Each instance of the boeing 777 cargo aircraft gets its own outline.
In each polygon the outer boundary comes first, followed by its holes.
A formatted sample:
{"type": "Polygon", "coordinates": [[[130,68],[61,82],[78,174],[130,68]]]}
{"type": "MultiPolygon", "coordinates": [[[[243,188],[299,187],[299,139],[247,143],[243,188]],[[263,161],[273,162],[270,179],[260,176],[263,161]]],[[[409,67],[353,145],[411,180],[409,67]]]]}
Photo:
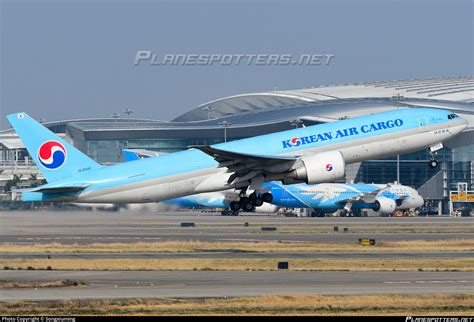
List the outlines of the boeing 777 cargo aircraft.
{"type": "MultiPolygon", "coordinates": [[[[344,177],[346,164],[407,153],[427,148],[432,152],[442,148],[442,142],[460,133],[467,126],[467,122],[450,111],[426,108],[407,108],[403,109],[285,131],[208,146],[194,146],[187,150],[169,154],[156,158],[150,158],[108,166],[102,166],[54,134],[23,112],[12,114],[7,117],[48,183],[23,193],[23,201],[60,201],[98,203],[134,203],[155,202],[193,194],[230,189],[241,189],[244,193],[247,188],[258,191],[265,181],[282,181],[286,184],[300,182],[313,183],[333,182],[344,177]]],[[[257,193],[250,198],[242,197],[239,205],[247,210],[251,204],[271,201],[272,195],[266,192],[261,195],[257,193]]],[[[432,166],[437,165],[433,157],[432,166]]]]}

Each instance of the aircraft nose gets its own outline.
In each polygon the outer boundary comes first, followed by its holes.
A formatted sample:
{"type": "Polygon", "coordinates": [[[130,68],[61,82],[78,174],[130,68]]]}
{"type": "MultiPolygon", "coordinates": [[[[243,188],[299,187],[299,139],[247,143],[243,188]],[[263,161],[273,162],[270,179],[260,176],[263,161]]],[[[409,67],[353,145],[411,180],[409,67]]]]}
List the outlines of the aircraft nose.
{"type": "Polygon", "coordinates": [[[418,208],[424,205],[424,199],[419,195],[417,195],[415,199],[415,208],[418,208]]]}
{"type": "Polygon", "coordinates": [[[467,120],[463,118],[461,118],[463,127],[463,131],[466,127],[467,129],[468,124],[469,124],[467,120]]]}
{"type": "Polygon", "coordinates": [[[459,117],[459,123],[461,131],[465,129],[468,125],[468,121],[464,118],[463,117],[459,117]]]}
{"type": "Polygon", "coordinates": [[[469,123],[465,118],[459,117],[456,121],[456,122],[452,128],[451,126],[451,133],[454,135],[456,135],[460,133],[465,129],[468,127],[469,123]]]}

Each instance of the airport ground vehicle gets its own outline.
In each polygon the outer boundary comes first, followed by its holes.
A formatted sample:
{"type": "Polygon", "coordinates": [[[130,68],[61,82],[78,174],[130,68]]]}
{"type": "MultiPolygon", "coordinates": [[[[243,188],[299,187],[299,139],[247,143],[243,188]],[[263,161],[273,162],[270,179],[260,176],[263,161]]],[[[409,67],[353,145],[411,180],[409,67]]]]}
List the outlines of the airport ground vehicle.
{"type": "Polygon", "coordinates": [[[430,207],[426,206],[421,208],[420,209],[418,215],[421,216],[435,216],[439,214],[438,209],[437,207],[430,207]]]}

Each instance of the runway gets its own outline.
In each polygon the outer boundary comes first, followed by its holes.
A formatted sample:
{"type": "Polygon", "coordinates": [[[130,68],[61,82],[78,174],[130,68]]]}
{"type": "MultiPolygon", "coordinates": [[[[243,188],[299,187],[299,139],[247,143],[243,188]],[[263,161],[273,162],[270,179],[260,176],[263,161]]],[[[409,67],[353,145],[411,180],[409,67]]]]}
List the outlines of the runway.
{"type": "MultiPolygon", "coordinates": [[[[374,238],[379,243],[384,241],[472,239],[474,231],[474,218],[426,217],[395,218],[381,217],[351,218],[330,217],[322,218],[289,218],[259,214],[230,217],[196,211],[186,211],[145,213],[125,211],[116,213],[104,212],[30,212],[0,212],[0,243],[24,245],[49,244],[53,243],[86,245],[96,243],[102,244],[171,241],[201,241],[212,242],[235,241],[260,241],[348,243],[356,243],[359,238],[374,238]],[[195,227],[183,228],[179,226],[184,222],[193,222],[195,227]],[[275,227],[277,231],[263,232],[261,227],[275,227]]],[[[187,271],[78,271],[2,270],[2,280],[78,280],[87,282],[87,286],[60,288],[19,289],[0,289],[0,301],[81,299],[92,298],[186,298],[252,296],[271,294],[292,295],[303,294],[369,294],[456,293],[473,292],[474,276],[472,272],[386,271],[187,271]]],[[[105,259],[201,259],[210,258],[249,259],[388,259],[424,259],[443,260],[473,258],[474,251],[461,251],[382,251],[334,251],[326,250],[307,252],[294,251],[270,252],[234,251],[230,250],[181,252],[101,252],[51,253],[43,252],[1,253],[0,258],[5,261],[43,259],[78,259],[82,260],[105,259]]]]}
{"type": "Polygon", "coordinates": [[[140,213],[127,211],[118,213],[98,212],[53,212],[0,212],[0,243],[36,244],[41,243],[87,244],[94,243],[129,243],[177,240],[188,241],[261,241],[326,242],[354,242],[361,238],[373,238],[379,241],[408,240],[430,240],[471,238],[474,231],[474,218],[426,217],[395,218],[381,217],[351,218],[330,217],[322,218],[290,218],[262,215],[247,215],[236,217],[225,217],[196,211],[176,212],[140,213]],[[196,227],[184,228],[180,227],[181,222],[194,222],[196,227]],[[276,227],[277,232],[264,232],[260,229],[267,226],[276,227]],[[334,226],[338,226],[340,232],[334,232],[334,226]]]}
{"type": "Polygon", "coordinates": [[[10,280],[51,280],[66,279],[86,281],[90,285],[70,288],[26,289],[12,289],[0,292],[0,301],[27,300],[60,300],[69,299],[154,297],[155,298],[188,298],[254,296],[269,294],[292,295],[303,294],[396,294],[419,293],[455,293],[472,292],[474,280],[472,272],[293,272],[283,271],[261,272],[226,272],[178,271],[16,271],[3,271],[3,278],[10,280]]]}

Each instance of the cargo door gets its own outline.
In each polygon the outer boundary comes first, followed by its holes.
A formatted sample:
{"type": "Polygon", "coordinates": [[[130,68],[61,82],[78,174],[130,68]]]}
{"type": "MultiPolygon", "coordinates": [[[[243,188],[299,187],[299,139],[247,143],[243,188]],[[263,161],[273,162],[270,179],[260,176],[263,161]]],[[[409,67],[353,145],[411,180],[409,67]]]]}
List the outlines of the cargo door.
{"type": "Polygon", "coordinates": [[[428,117],[424,116],[419,118],[418,117],[418,121],[420,132],[421,133],[427,132],[429,129],[428,124],[429,126],[428,117]]]}

